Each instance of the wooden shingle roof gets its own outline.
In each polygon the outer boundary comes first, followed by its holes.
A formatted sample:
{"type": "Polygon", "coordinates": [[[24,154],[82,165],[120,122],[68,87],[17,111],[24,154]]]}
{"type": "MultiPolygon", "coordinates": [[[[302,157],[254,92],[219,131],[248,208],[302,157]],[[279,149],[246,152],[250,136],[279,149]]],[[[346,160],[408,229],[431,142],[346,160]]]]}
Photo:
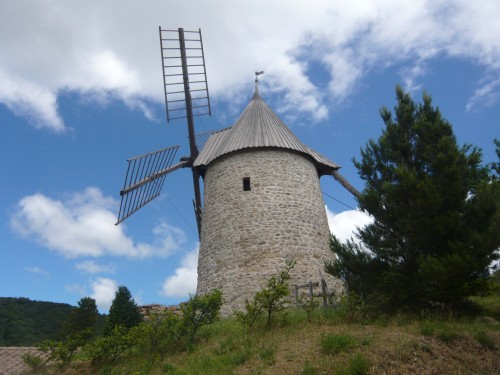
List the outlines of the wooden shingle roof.
{"type": "Polygon", "coordinates": [[[208,166],[211,162],[224,155],[241,150],[255,148],[277,148],[295,151],[305,155],[313,160],[320,175],[329,174],[340,168],[339,166],[303,144],[262,99],[256,86],[255,92],[251,100],[239,118],[233,126],[215,133],[209,138],[194,162],[194,166],[203,169],[208,166]]]}

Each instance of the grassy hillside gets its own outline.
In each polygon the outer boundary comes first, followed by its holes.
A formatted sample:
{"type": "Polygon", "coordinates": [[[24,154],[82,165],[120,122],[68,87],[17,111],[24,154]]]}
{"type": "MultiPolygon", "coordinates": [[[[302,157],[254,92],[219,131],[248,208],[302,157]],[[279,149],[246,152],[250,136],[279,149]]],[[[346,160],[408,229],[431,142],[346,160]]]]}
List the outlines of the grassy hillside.
{"type": "Polygon", "coordinates": [[[80,352],[80,359],[64,369],[50,368],[46,373],[81,374],[271,374],[468,374],[500,374],[500,324],[493,318],[500,310],[500,292],[486,300],[478,299],[480,303],[485,302],[486,310],[478,317],[395,316],[387,317],[363,317],[362,311],[357,309],[316,310],[309,323],[304,311],[292,309],[279,316],[271,328],[266,328],[264,320],[247,332],[235,319],[226,319],[202,328],[195,345],[188,350],[164,355],[151,355],[135,346],[113,365],[92,366],[85,358],[85,352],[80,352]]]}

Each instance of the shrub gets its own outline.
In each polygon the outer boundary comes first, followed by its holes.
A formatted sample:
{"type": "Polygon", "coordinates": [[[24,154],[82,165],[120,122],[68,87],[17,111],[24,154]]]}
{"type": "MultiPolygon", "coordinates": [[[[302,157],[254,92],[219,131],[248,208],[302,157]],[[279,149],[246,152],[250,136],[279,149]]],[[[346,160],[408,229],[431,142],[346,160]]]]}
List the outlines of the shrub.
{"type": "Polygon", "coordinates": [[[358,353],[354,355],[349,359],[349,364],[348,366],[347,373],[351,375],[364,375],[369,373],[370,365],[370,361],[364,356],[360,353],[358,353]]]}
{"type": "Polygon", "coordinates": [[[182,348],[181,339],[182,339],[181,324],[181,320],[180,316],[168,311],[158,316],[152,316],[149,321],[141,323],[141,324],[135,327],[131,328],[130,333],[138,349],[149,356],[152,355],[164,354],[170,352],[174,352],[182,348]]]}
{"type": "Polygon", "coordinates": [[[177,352],[191,346],[194,342],[196,334],[202,326],[213,323],[218,319],[220,309],[222,302],[222,294],[219,290],[215,290],[211,293],[200,296],[195,295],[190,297],[189,301],[181,306],[182,314],[176,314],[169,311],[157,316],[152,316],[150,320],[142,323],[137,326],[130,329],[130,337],[134,342],[138,350],[148,356],[177,352]]]}
{"type": "Polygon", "coordinates": [[[321,350],[323,354],[327,354],[328,355],[333,354],[337,354],[343,351],[346,351],[356,345],[356,341],[353,337],[348,335],[328,334],[322,334],[320,341],[321,350]]]}
{"type": "Polygon", "coordinates": [[[364,301],[360,296],[353,292],[348,293],[350,294],[342,294],[339,301],[338,310],[340,316],[344,321],[353,323],[354,322],[359,322],[365,318],[367,309],[364,301]]]}
{"type": "Polygon", "coordinates": [[[38,373],[41,369],[45,366],[46,362],[41,356],[32,354],[31,353],[27,353],[23,355],[23,362],[33,371],[38,373]]]}
{"type": "Polygon", "coordinates": [[[271,365],[275,363],[275,358],[274,358],[276,350],[276,346],[274,345],[266,345],[268,346],[263,347],[260,352],[259,354],[259,358],[269,365],[271,365]]]}
{"type": "Polygon", "coordinates": [[[246,327],[252,327],[264,311],[267,313],[266,327],[270,327],[272,323],[272,318],[275,313],[283,310],[288,302],[289,302],[287,298],[290,293],[288,282],[290,277],[289,273],[297,263],[293,260],[287,260],[284,268],[277,276],[273,276],[269,279],[266,287],[255,293],[252,301],[246,301],[246,312],[236,312],[236,319],[246,327]]]}
{"type": "Polygon", "coordinates": [[[449,343],[460,337],[460,334],[454,330],[449,327],[447,327],[437,332],[437,337],[442,341],[446,343],[449,343]]]}
{"type": "Polygon", "coordinates": [[[310,296],[305,293],[301,293],[298,299],[299,304],[300,306],[306,313],[308,321],[310,324],[312,321],[312,315],[315,310],[319,307],[319,302],[317,298],[313,295],[310,296]]]}
{"type": "Polygon", "coordinates": [[[84,346],[87,341],[88,335],[88,331],[81,331],[81,332],[68,335],[64,341],[58,341],[48,340],[43,342],[38,345],[38,349],[47,354],[47,361],[52,361],[61,367],[70,364],[71,360],[78,349],[84,346]]]}
{"type": "Polygon", "coordinates": [[[491,350],[495,350],[496,346],[494,341],[491,336],[487,334],[488,333],[483,330],[478,330],[480,331],[475,332],[474,336],[478,343],[482,345],[484,347],[491,350]]]}
{"type": "Polygon", "coordinates": [[[187,336],[189,345],[193,343],[195,335],[201,326],[213,323],[218,319],[220,308],[222,304],[222,292],[216,288],[213,292],[208,294],[199,296],[199,295],[190,296],[189,301],[181,306],[182,313],[181,324],[182,330],[187,336]]]}
{"type": "Polygon", "coordinates": [[[255,297],[251,301],[245,300],[245,311],[239,311],[235,313],[236,320],[240,322],[244,327],[249,328],[253,327],[256,322],[260,317],[262,313],[263,307],[261,303],[255,297]]]}
{"type": "Polygon", "coordinates": [[[98,338],[95,342],[87,344],[85,349],[93,365],[109,363],[115,363],[134,343],[133,335],[128,330],[128,329],[121,325],[116,325],[107,336],[98,338]]]}

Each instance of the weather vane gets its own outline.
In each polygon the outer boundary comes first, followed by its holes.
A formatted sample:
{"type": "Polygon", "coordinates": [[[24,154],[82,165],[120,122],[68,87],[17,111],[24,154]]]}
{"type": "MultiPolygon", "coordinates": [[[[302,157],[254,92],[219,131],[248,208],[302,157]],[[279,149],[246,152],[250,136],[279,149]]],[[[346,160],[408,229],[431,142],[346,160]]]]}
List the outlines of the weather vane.
{"type": "Polygon", "coordinates": [[[255,77],[256,75],[255,79],[255,83],[256,83],[260,82],[258,80],[258,76],[265,73],[263,72],[265,71],[261,71],[259,72],[255,72],[255,77]]]}

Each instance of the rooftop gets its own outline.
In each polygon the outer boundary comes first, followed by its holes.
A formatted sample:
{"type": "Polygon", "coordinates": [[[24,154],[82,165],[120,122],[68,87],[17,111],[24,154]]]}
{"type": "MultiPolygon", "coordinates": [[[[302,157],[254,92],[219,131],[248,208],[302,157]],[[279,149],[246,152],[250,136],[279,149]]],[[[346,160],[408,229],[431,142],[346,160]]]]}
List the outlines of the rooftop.
{"type": "Polygon", "coordinates": [[[233,126],[215,133],[209,138],[203,148],[194,162],[194,166],[204,170],[211,162],[224,155],[241,150],[255,148],[275,148],[295,151],[305,155],[311,159],[317,168],[319,175],[330,174],[341,167],[320,154],[303,144],[288,127],[272,110],[264,101],[260,95],[256,84],[256,88],[253,96],[249,103],[233,126]]]}

